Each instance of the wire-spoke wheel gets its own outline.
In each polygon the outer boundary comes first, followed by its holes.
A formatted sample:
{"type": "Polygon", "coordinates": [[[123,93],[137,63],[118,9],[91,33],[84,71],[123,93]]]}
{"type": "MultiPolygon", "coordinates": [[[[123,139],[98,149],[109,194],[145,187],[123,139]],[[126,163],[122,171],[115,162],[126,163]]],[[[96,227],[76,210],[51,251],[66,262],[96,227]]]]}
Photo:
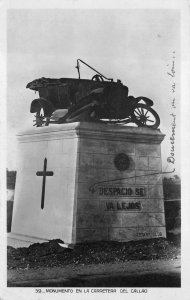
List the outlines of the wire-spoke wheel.
{"type": "Polygon", "coordinates": [[[97,74],[93,76],[92,79],[94,81],[100,82],[104,81],[103,77],[101,75],[97,74]]]}
{"type": "Polygon", "coordinates": [[[33,126],[40,127],[44,126],[48,126],[49,124],[49,119],[45,117],[44,110],[43,108],[39,108],[39,111],[38,109],[35,116],[35,120],[32,122],[35,122],[33,126]]]}
{"type": "Polygon", "coordinates": [[[132,118],[133,120],[138,126],[143,127],[148,127],[153,129],[157,129],[159,127],[160,123],[160,119],[157,113],[150,107],[145,104],[139,103],[138,102],[132,113],[132,118]]]}

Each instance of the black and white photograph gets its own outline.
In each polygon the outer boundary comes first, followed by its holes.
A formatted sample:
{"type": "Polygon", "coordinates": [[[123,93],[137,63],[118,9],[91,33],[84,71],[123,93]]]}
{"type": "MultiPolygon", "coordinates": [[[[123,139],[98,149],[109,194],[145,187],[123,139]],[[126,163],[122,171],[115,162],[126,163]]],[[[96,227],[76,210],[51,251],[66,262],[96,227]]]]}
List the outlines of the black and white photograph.
{"type": "Polygon", "coordinates": [[[88,299],[92,297],[147,299],[188,299],[187,278],[184,271],[188,263],[184,248],[188,248],[189,223],[185,215],[190,207],[188,202],[187,183],[189,162],[188,157],[189,131],[186,122],[188,114],[188,97],[186,72],[189,67],[189,36],[186,36],[190,6],[188,1],[165,1],[162,6],[158,1],[147,1],[147,6],[129,1],[92,2],[74,0],[70,1],[45,1],[32,1],[27,4],[22,1],[6,2],[4,20],[5,29],[2,56],[6,58],[3,86],[5,92],[2,107],[6,112],[1,132],[6,145],[2,149],[2,168],[4,172],[2,199],[3,214],[2,251],[5,255],[4,285],[2,289],[2,299],[49,299],[60,298],[88,299]]]}

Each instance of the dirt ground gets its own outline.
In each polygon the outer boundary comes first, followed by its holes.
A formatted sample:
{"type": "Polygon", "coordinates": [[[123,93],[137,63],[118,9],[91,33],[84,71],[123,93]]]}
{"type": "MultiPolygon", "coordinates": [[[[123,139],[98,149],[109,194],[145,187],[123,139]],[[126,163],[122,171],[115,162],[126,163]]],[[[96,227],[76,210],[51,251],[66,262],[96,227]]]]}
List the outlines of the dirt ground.
{"type": "Polygon", "coordinates": [[[26,248],[21,248],[15,249],[8,246],[8,286],[42,287],[46,286],[69,287],[85,287],[89,286],[120,287],[137,286],[152,287],[156,286],[161,287],[180,287],[180,248],[179,241],[160,238],[161,239],[155,239],[122,243],[110,242],[103,242],[77,245],[74,249],[67,249],[60,246],[59,241],[55,240],[41,244],[34,244],[26,248]]]}
{"type": "Polygon", "coordinates": [[[22,270],[23,269],[11,270],[8,271],[8,286],[23,287],[98,287],[171,287],[180,287],[180,272],[181,270],[180,257],[172,260],[138,261],[99,264],[95,265],[82,265],[74,266],[56,267],[50,268],[46,267],[38,269],[22,270]]]}

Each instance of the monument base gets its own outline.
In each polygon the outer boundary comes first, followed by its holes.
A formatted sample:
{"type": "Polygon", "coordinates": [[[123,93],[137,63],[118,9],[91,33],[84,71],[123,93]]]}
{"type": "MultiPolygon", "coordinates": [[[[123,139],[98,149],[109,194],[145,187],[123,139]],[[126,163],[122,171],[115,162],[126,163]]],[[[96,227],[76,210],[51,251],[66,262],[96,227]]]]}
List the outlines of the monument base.
{"type": "MultiPolygon", "coordinates": [[[[47,239],[32,238],[31,236],[23,236],[19,234],[8,233],[7,236],[7,246],[10,246],[14,248],[27,247],[28,247],[33,244],[38,243],[42,243],[49,242],[49,240],[47,239]]],[[[63,243],[58,243],[64,248],[71,248],[71,250],[74,246],[73,244],[63,243]]]]}
{"type": "Polygon", "coordinates": [[[16,187],[13,214],[12,228],[9,240],[15,240],[28,243],[41,242],[59,238],[67,245],[85,242],[106,241],[127,241],[162,237],[166,237],[163,194],[161,171],[161,145],[164,135],[158,130],[143,128],[109,125],[94,123],[78,122],[67,124],[55,125],[46,127],[34,128],[18,135],[20,146],[20,156],[19,167],[17,171],[16,187]]]}
{"type": "Polygon", "coordinates": [[[27,247],[31,245],[31,244],[38,243],[48,242],[48,240],[46,239],[33,238],[30,236],[23,235],[23,236],[19,234],[8,233],[7,238],[7,245],[16,248],[23,247],[27,247]]]}

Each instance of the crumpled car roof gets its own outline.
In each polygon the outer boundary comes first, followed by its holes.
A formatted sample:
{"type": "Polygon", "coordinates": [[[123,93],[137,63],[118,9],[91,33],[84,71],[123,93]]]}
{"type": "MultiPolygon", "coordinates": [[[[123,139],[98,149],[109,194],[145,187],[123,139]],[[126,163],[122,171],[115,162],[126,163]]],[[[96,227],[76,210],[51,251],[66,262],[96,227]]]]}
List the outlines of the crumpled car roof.
{"type": "Polygon", "coordinates": [[[49,78],[41,77],[43,78],[33,80],[27,84],[26,88],[37,91],[40,89],[38,88],[46,88],[49,86],[57,86],[66,84],[77,85],[80,83],[85,84],[85,82],[88,86],[88,84],[96,86],[99,85],[103,86],[105,85],[116,84],[115,82],[105,81],[98,82],[87,79],[66,78],[61,78],[57,79],[49,78]]]}

